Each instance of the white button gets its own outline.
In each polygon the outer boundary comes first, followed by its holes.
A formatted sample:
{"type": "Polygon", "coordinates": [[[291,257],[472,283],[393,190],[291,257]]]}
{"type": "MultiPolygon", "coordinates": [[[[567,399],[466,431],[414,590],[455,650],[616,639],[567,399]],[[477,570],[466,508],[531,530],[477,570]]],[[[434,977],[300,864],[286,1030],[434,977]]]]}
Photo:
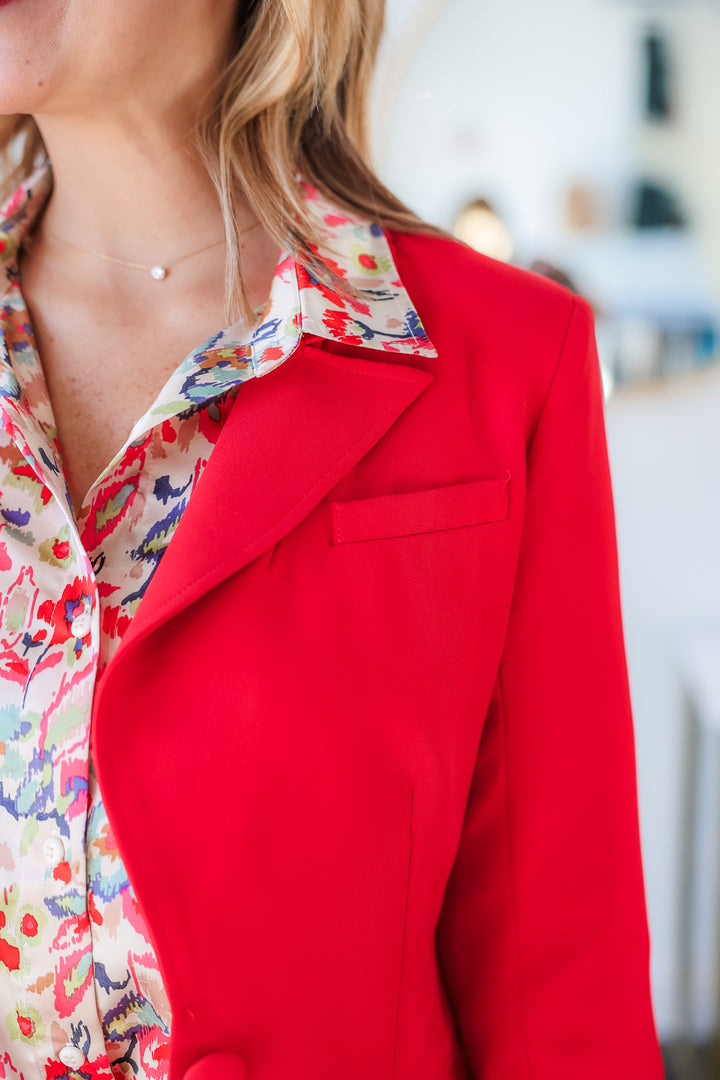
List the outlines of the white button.
{"type": "Polygon", "coordinates": [[[83,638],[91,631],[92,625],[92,617],[89,611],[84,610],[72,620],[70,627],[71,635],[76,638],[83,638]]]}
{"type": "Polygon", "coordinates": [[[47,863],[51,865],[56,866],[65,860],[65,846],[62,840],[59,836],[50,836],[44,841],[43,848],[43,855],[47,863]]]}
{"type": "Polygon", "coordinates": [[[62,1064],[71,1069],[78,1069],[85,1063],[85,1056],[81,1049],[72,1043],[68,1043],[58,1052],[58,1058],[62,1064]]]}

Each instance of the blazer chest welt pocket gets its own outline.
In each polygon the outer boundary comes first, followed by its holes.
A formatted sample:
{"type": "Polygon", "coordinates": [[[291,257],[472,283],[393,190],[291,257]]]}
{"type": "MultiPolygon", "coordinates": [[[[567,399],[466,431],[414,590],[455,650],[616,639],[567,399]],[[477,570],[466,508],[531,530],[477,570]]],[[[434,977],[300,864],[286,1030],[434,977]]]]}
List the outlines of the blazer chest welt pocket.
{"type": "Polygon", "coordinates": [[[423,534],[502,521],[508,517],[508,475],[501,478],[491,478],[415,491],[396,493],[348,501],[332,502],[333,544],[338,544],[423,534]]]}

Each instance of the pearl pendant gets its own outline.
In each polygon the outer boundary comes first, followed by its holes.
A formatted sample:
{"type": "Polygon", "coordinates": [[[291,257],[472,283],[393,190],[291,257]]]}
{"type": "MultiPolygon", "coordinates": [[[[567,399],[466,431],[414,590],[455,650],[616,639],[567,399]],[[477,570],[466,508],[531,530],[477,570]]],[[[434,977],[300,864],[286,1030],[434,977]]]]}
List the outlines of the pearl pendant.
{"type": "Polygon", "coordinates": [[[168,273],[168,269],[162,265],[158,264],[151,268],[150,273],[153,279],[158,281],[162,281],[167,277],[168,273]]]}

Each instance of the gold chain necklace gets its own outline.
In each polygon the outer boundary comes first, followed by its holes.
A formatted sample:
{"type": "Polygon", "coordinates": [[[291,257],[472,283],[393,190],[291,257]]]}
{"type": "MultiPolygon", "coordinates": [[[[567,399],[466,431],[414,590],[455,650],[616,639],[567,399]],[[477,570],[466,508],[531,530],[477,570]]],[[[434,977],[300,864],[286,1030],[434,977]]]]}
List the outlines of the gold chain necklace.
{"type": "MultiPolygon", "coordinates": [[[[187,253],[170,263],[164,263],[144,264],[123,259],[100,251],[89,249],[65,240],[49,229],[45,231],[58,242],[65,246],[116,264],[149,272],[151,277],[157,281],[163,281],[169,276],[170,272],[187,259],[225,243],[225,237],[205,246],[187,253]]],[[[258,226],[261,222],[257,221],[251,225],[239,230],[239,234],[247,233],[258,226]]]]}

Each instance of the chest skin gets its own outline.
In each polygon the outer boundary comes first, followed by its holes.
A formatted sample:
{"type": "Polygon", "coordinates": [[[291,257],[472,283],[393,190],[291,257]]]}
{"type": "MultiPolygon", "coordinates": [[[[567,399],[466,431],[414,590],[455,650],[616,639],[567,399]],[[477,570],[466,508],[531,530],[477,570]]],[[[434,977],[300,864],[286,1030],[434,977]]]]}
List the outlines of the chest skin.
{"type": "MultiPolygon", "coordinates": [[[[68,252],[69,264],[47,257],[40,242],[21,258],[21,286],[28,308],[54,414],[66,477],[76,517],[90,488],[127,439],[137,419],[144,415],[180,362],[200,344],[224,326],[224,248],[216,248],[171,271],[164,282],[155,282],[146,271],[109,264],[82,252],[68,252]]],[[[279,250],[258,231],[248,264],[246,286],[251,307],[260,307],[268,296],[279,250]]]]}

